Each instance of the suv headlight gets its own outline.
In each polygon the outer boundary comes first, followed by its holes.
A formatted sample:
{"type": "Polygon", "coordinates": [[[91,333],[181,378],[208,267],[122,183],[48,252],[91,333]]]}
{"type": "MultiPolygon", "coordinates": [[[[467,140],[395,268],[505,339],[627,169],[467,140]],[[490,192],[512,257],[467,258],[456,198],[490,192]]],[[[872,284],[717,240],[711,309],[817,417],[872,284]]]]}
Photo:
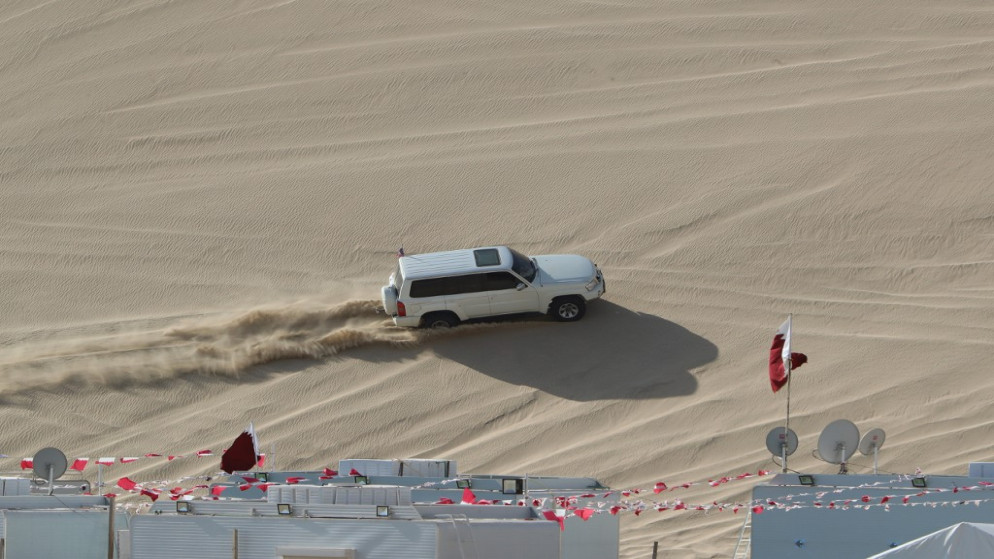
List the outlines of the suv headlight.
{"type": "Polygon", "coordinates": [[[586,290],[591,291],[595,289],[598,285],[600,283],[599,278],[595,276],[595,277],[590,280],[585,286],[586,290]]]}

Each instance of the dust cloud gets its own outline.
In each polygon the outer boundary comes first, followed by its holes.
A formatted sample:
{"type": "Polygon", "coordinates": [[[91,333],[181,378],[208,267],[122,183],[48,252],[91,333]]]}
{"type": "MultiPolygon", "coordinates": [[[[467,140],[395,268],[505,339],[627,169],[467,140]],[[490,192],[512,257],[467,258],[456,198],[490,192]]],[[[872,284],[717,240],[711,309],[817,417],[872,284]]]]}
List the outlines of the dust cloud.
{"type": "Polygon", "coordinates": [[[150,329],[119,325],[110,332],[105,324],[98,332],[76,331],[68,335],[49,335],[40,341],[28,340],[0,350],[0,394],[7,395],[37,389],[48,389],[70,385],[103,385],[120,387],[154,382],[189,375],[208,375],[236,377],[255,366],[287,359],[325,359],[351,349],[375,345],[411,348],[440,333],[395,327],[375,300],[353,300],[333,306],[302,304],[256,309],[240,313],[204,316],[150,329]]]}

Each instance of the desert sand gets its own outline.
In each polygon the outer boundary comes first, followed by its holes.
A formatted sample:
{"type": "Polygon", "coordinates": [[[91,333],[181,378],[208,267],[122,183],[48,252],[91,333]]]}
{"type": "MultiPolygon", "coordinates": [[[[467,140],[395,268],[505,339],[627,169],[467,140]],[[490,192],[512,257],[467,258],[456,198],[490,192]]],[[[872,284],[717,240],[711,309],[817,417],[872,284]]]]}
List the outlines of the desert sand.
{"type": "MultiPolygon", "coordinates": [[[[188,457],[199,449],[221,450],[252,421],[275,469],[319,469],[345,458],[449,458],[464,472],[594,476],[616,489],[696,482],[678,495],[688,503],[747,501],[754,478],[712,489],[703,481],[776,467],[764,445],[767,431],[783,423],[786,397],[770,390],[765,363],[776,328],[793,312],[794,348],[811,358],[791,383],[791,425],[801,440],[790,467],[815,473],[838,469],[811,456],[822,428],[839,417],[888,431],[879,467],[889,473],[965,474],[968,462],[993,460],[990,356],[994,323],[994,158],[994,13],[985,2],[727,2],[358,0],[118,1],[11,0],[0,4],[0,430],[0,469],[19,472],[18,460],[48,445],[76,457],[184,454],[185,460],[145,459],[105,470],[141,482],[213,474],[219,461],[188,457]],[[427,333],[396,329],[376,308],[399,246],[410,253],[506,243],[526,253],[580,253],[604,270],[609,292],[575,325],[532,319],[427,333]]],[[[730,557],[743,517],[727,511],[652,511],[622,517],[622,558],[646,557],[657,540],[663,557],[730,557]]],[[[869,472],[873,461],[857,454],[850,471],[869,472]]]]}

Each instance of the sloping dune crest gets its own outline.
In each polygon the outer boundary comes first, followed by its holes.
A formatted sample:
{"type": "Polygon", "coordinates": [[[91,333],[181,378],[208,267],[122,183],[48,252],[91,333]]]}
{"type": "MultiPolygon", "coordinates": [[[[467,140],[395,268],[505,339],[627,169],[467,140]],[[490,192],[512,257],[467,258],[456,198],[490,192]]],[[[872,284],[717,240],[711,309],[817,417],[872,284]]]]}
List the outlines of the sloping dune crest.
{"type": "MultiPolygon", "coordinates": [[[[135,456],[222,448],[252,420],[277,468],[321,468],[344,458],[444,457],[457,460],[462,471],[595,476],[615,488],[650,488],[777,468],[764,448],[765,434],[783,421],[785,394],[771,394],[765,371],[767,349],[778,325],[793,312],[796,348],[811,357],[792,382],[791,423],[801,440],[791,467],[816,473],[834,470],[810,455],[822,427],[839,417],[888,431],[879,467],[888,472],[964,473],[968,461],[989,461],[994,315],[994,164],[989,152],[994,124],[994,11],[977,2],[646,2],[387,0],[327,2],[236,0],[228,2],[11,0],[0,4],[0,429],[0,454],[25,457],[50,444],[76,456],[135,456]],[[576,325],[529,318],[429,334],[396,329],[374,302],[401,245],[409,254],[505,242],[528,254],[573,252],[591,256],[606,273],[609,291],[576,325]]],[[[646,557],[657,540],[665,557],[730,556],[743,518],[730,512],[669,511],[622,518],[622,558],[646,557]]],[[[216,462],[140,460],[109,472],[147,481],[213,474],[216,462]]],[[[701,482],[677,494],[689,504],[747,499],[751,480],[714,488],[701,482]]]]}

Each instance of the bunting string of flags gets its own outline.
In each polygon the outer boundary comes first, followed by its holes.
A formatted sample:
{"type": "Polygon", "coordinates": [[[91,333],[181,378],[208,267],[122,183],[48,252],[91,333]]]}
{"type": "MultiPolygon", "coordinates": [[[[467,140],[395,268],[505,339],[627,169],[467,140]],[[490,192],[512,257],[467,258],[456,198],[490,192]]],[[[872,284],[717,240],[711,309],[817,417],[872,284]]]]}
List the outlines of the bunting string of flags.
{"type": "MultiPolygon", "coordinates": [[[[92,465],[107,466],[113,466],[117,464],[129,464],[144,459],[163,458],[170,462],[174,460],[188,458],[206,458],[216,456],[213,451],[207,449],[197,451],[190,456],[182,455],[151,453],[146,453],[141,456],[107,457],[100,457],[92,461],[92,465]]],[[[73,459],[68,469],[82,473],[91,463],[91,457],[79,457],[73,459]]],[[[20,464],[20,470],[29,470],[33,468],[33,457],[26,457],[21,459],[20,464]]],[[[264,467],[266,454],[262,453],[259,456],[258,467],[264,467]]]]}
{"type": "MultiPolygon", "coordinates": [[[[631,513],[637,516],[650,511],[696,512],[704,514],[747,511],[757,515],[772,510],[789,511],[808,508],[840,511],[863,510],[880,507],[889,510],[893,506],[951,507],[964,506],[977,506],[994,501],[994,496],[986,497],[983,493],[994,491],[994,483],[983,481],[971,486],[948,488],[924,488],[916,493],[877,496],[863,495],[859,498],[832,497],[847,491],[905,483],[922,474],[900,475],[896,478],[851,487],[809,491],[786,495],[778,500],[764,499],[730,502],[715,501],[692,503],[678,497],[679,492],[696,487],[713,488],[769,475],[771,471],[759,470],[755,474],[747,472],[733,476],[717,476],[704,481],[686,482],[672,485],[659,481],[651,488],[637,488],[596,493],[567,494],[531,499],[494,500],[478,499],[470,488],[464,488],[460,503],[443,496],[436,504],[532,506],[539,508],[547,519],[557,521],[563,527],[565,518],[572,516],[587,520],[595,515],[631,513]],[[963,494],[961,499],[929,499],[929,495],[939,493],[963,494]]],[[[125,493],[147,497],[151,501],[123,504],[122,508],[139,512],[161,497],[173,500],[225,500],[220,495],[227,486],[210,486],[209,482],[217,476],[201,475],[167,480],[155,480],[139,482],[125,476],[106,484],[125,493]]],[[[242,491],[254,488],[264,490],[273,484],[247,475],[226,477],[242,491]]],[[[97,460],[104,465],[126,464],[136,461],[140,457],[118,457],[97,460]]],[[[428,488],[454,483],[458,478],[416,485],[411,489],[428,488]]],[[[338,476],[338,471],[325,467],[318,479],[330,479],[338,476]]],[[[308,477],[288,477],[284,483],[291,485],[306,482],[308,477]]],[[[173,459],[183,457],[149,453],[143,457],[173,459]]],[[[77,458],[72,465],[85,467],[89,459],[77,458]]],[[[207,450],[190,455],[197,457],[214,456],[207,450]]],[[[107,492],[104,496],[119,497],[119,493],[107,492]]],[[[348,475],[363,475],[353,468],[348,475]]]]}

